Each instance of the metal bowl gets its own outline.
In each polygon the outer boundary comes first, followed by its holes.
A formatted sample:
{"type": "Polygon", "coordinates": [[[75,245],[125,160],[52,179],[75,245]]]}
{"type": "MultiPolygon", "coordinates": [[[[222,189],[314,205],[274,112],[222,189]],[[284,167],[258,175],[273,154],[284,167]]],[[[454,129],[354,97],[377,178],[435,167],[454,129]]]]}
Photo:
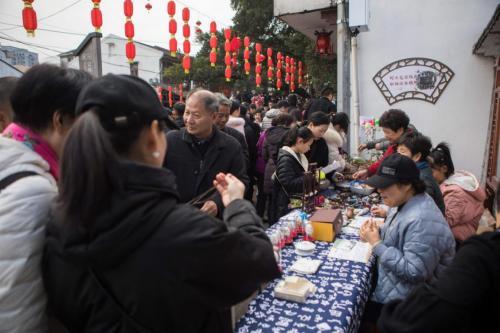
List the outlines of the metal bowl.
{"type": "Polygon", "coordinates": [[[352,192],[359,195],[365,196],[369,195],[375,191],[375,188],[370,187],[366,185],[364,186],[363,187],[361,182],[352,182],[350,186],[350,188],[351,192],[352,192]]]}

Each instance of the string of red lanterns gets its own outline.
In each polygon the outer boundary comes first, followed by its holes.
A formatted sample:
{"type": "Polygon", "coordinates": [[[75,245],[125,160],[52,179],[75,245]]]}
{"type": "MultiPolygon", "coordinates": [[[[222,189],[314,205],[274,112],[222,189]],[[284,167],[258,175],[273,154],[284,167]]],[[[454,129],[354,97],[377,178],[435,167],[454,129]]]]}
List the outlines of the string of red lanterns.
{"type": "Polygon", "coordinates": [[[267,70],[268,81],[270,82],[272,81],[274,72],[273,67],[273,60],[272,58],[273,52],[272,48],[267,48],[267,53],[268,61],[267,66],[268,64],[268,72],[267,70]]]}
{"type": "Polygon", "coordinates": [[[278,52],[277,54],[276,81],[276,87],[278,91],[281,90],[282,84],[282,56],[281,52],[278,52]]]}
{"type": "Polygon", "coordinates": [[[290,91],[293,92],[295,91],[295,60],[294,58],[290,58],[290,73],[291,71],[290,78],[290,91]]]}
{"type": "Polygon", "coordinates": [[[103,21],[102,18],[102,14],[100,8],[100,1],[102,0],[91,0],[93,4],[93,8],[91,11],[91,22],[96,32],[100,32],[103,21]]]}
{"type": "Polygon", "coordinates": [[[211,49],[209,58],[211,65],[211,67],[215,67],[217,59],[217,52],[216,54],[218,40],[216,34],[217,30],[217,26],[215,21],[210,22],[210,32],[211,36],[209,41],[210,47],[211,49]]]}
{"type": "Polygon", "coordinates": [[[241,39],[238,37],[236,36],[235,35],[231,41],[231,50],[233,54],[233,56],[232,63],[233,67],[237,67],[238,63],[238,59],[237,59],[239,51],[239,49],[241,46],[241,39]]]}
{"type": "Polygon", "coordinates": [[[127,37],[128,41],[126,45],[126,55],[130,64],[133,62],[136,55],[136,50],[135,45],[133,42],[133,38],[135,33],[134,30],[134,26],[132,22],[133,10],[133,4],[132,0],[125,0],[123,4],[124,4],[124,13],[126,17],[125,30],[125,36],[127,37]]]}
{"type": "Polygon", "coordinates": [[[226,64],[225,73],[225,78],[228,83],[231,79],[232,74],[231,69],[231,58],[230,54],[231,48],[230,42],[231,34],[231,29],[227,27],[224,31],[225,43],[225,66],[226,64]]]}
{"type": "Polygon", "coordinates": [[[190,35],[190,25],[189,27],[190,12],[189,8],[185,7],[182,11],[182,18],[184,22],[183,29],[183,35],[185,39],[183,45],[183,47],[184,55],[182,64],[184,69],[184,73],[187,74],[189,73],[191,65],[191,59],[189,55],[190,54],[191,46],[189,39],[190,35]]]}
{"type": "Polygon", "coordinates": [[[177,41],[175,37],[175,35],[177,31],[177,23],[174,17],[176,10],[176,6],[174,1],[169,1],[167,4],[167,12],[169,16],[169,30],[170,36],[169,45],[170,53],[172,57],[175,57],[177,52],[177,41]]]}
{"type": "Polygon", "coordinates": [[[181,84],[179,84],[178,92],[180,100],[180,102],[183,102],[183,85],[181,84]]]}
{"type": "Polygon", "coordinates": [[[158,97],[160,101],[161,103],[162,101],[162,92],[163,88],[161,86],[157,86],[156,90],[158,97]]]}
{"type": "Polygon", "coordinates": [[[249,48],[250,44],[250,39],[247,35],[245,38],[244,36],[244,48],[245,46],[244,55],[244,69],[247,76],[250,74],[251,66],[249,61],[250,57],[250,52],[249,48]]]}
{"type": "Polygon", "coordinates": [[[255,45],[256,55],[255,61],[256,63],[255,68],[256,76],[255,81],[256,79],[256,86],[259,87],[260,87],[262,80],[261,76],[262,68],[261,62],[262,60],[262,56],[261,54],[262,50],[262,46],[260,43],[256,43],[255,45]]]}
{"type": "Polygon", "coordinates": [[[299,87],[302,87],[303,83],[303,65],[302,61],[299,61],[298,64],[298,81],[299,87]]]}
{"type": "Polygon", "coordinates": [[[174,106],[173,105],[173,100],[172,87],[170,86],[168,86],[168,102],[170,107],[174,106]]]}
{"type": "Polygon", "coordinates": [[[22,15],[23,25],[27,33],[28,37],[34,37],[35,35],[35,31],[37,28],[37,16],[32,4],[35,0],[24,0],[24,7],[22,11],[22,15]]]}

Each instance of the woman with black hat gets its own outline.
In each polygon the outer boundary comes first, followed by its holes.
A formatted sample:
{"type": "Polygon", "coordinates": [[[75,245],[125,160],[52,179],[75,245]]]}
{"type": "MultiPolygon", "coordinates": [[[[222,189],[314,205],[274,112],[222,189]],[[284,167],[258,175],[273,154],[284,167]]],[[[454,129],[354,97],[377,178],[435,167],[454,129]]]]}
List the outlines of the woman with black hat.
{"type": "Polygon", "coordinates": [[[360,229],[360,236],[362,240],[370,243],[373,247],[374,254],[378,257],[377,264],[378,275],[375,288],[365,311],[364,321],[374,323],[378,317],[382,305],[392,300],[405,298],[416,285],[421,282],[432,281],[449,265],[453,258],[455,250],[454,238],[446,221],[431,197],[425,193],[425,184],[419,179],[419,171],[412,159],[396,153],[383,160],[376,174],[365,182],[369,185],[376,188],[380,193],[385,205],[390,207],[385,222],[381,227],[372,220],[367,221],[360,229]]]}
{"type": "Polygon", "coordinates": [[[80,116],[70,133],[63,152],[60,185],[60,195],[48,231],[43,265],[45,285],[50,307],[57,318],[72,332],[232,332],[230,307],[251,295],[262,283],[278,277],[279,273],[271,245],[251,204],[243,199],[244,185],[231,174],[218,174],[213,183],[225,206],[224,222],[211,217],[190,206],[180,204],[173,174],[162,166],[167,144],[163,130],[169,121],[153,89],[143,80],[130,76],[110,74],[94,81],[80,94],[76,109],[80,116]]]}

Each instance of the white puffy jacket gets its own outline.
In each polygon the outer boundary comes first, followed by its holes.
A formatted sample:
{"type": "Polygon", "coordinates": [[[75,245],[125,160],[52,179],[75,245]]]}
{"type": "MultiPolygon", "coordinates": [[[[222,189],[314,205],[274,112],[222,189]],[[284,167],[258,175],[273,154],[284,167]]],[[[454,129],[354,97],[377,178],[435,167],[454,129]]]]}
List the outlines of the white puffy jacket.
{"type": "Polygon", "coordinates": [[[328,173],[334,170],[339,172],[343,171],[346,165],[346,161],[340,153],[339,148],[343,147],[344,143],[344,139],[340,133],[335,129],[331,123],[330,124],[328,129],[324,134],[323,138],[326,142],[328,146],[329,155],[329,159],[328,164],[324,169],[326,169],[325,173],[328,173]]]}
{"type": "Polygon", "coordinates": [[[41,268],[41,262],[45,237],[45,226],[47,222],[50,206],[57,193],[56,181],[49,172],[49,164],[36,153],[22,143],[9,139],[0,136],[0,180],[10,175],[23,171],[31,171],[39,174],[19,179],[0,192],[0,332],[46,332],[46,320],[45,316],[46,300],[42,281],[41,268]]]}

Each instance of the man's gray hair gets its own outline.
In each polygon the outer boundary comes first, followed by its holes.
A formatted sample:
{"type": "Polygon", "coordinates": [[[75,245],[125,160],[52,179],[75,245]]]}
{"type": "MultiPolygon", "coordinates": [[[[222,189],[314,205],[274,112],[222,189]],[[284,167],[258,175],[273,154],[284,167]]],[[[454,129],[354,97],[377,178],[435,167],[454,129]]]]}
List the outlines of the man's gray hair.
{"type": "Polygon", "coordinates": [[[211,113],[215,113],[218,112],[219,101],[216,95],[210,91],[202,88],[197,88],[191,91],[190,91],[186,98],[186,101],[191,98],[195,95],[199,98],[204,108],[211,113]]]}
{"type": "Polygon", "coordinates": [[[215,93],[215,94],[218,99],[219,105],[230,107],[231,107],[232,103],[226,96],[221,93],[215,93]]]}

